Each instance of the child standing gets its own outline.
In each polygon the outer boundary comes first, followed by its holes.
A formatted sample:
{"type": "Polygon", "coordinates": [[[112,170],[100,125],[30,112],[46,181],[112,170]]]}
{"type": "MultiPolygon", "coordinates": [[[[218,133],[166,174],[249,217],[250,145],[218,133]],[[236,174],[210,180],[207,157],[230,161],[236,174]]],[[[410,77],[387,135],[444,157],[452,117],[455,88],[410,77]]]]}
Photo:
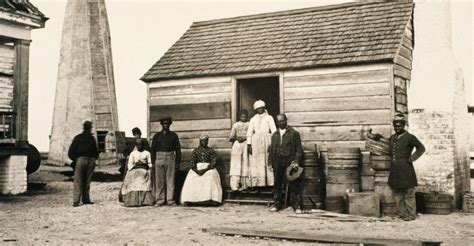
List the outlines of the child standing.
{"type": "Polygon", "coordinates": [[[232,190],[243,190],[247,189],[250,181],[248,176],[249,174],[249,162],[246,137],[249,125],[248,118],[248,110],[242,110],[239,114],[240,121],[235,123],[232,127],[230,135],[230,142],[233,142],[231,153],[230,172],[230,185],[232,190]]]}

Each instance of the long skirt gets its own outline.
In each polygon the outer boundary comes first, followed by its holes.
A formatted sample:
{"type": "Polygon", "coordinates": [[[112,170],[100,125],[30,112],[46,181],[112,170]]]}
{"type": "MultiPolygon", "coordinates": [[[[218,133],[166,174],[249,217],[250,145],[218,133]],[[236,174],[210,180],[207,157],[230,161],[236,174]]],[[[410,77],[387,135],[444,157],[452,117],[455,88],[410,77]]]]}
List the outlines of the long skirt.
{"type": "Polygon", "coordinates": [[[271,142],[271,133],[261,133],[257,132],[252,137],[252,154],[249,158],[249,165],[250,167],[249,172],[250,186],[253,187],[269,186],[273,186],[274,182],[274,175],[272,170],[268,163],[268,148],[271,142]]]}
{"type": "Polygon", "coordinates": [[[241,143],[235,141],[232,147],[231,153],[230,170],[229,174],[230,176],[230,186],[232,190],[246,189],[250,185],[249,174],[249,159],[247,147],[247,142],[245,141],[241,143]]]}
{"type": "Polygon", "coordinates": [[[195,172],[191,169],[188,173],[181,192],[181,203],[191,203],[214,202],[221,203],[223,194],[221,184],[220,176],[216,169],[209,170],[201,176],[200,176],[195,172]]]}
{"type": "Polygon", "coordinates": [[[131,207],[151,205],[155,204],[154,203],[154,198],[152,192],[152,187],[151,176],[150,171],[142,168],[136,168],[128,171],[125,177],[121,191],[122,196],[124,204],[124,206],[131,207]]]}

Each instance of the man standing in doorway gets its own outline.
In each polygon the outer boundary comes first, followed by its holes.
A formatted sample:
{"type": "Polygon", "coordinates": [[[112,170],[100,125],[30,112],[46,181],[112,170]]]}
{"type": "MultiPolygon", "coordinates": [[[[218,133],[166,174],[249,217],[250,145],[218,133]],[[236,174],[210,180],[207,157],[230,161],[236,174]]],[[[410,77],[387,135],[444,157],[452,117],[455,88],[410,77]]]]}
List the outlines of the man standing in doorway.
{"type": "Polygon", "coordinates": [[[157,206],[161,206],[167,204],[171,206],[177,205],[173,197],[174,195],[175,175],[177,168],[178,170],[181,157],[181,151],[179,139],[176,133],[169,130],[172,123],[172,117],[164,117],[159,120],[162,126],[162,130],[154,135],[151,147],[152,163],[154,163],[155,175],[155,197],[157,206]]]}
{"type": "MultiPolygon", "coordinates": [[[[269,163],[273,168],[275,180],[273,190],[274,188],[274,205],[270,211],[275,212],[283,208],[282,190],[282,184],[286,184],[287,180],[286,175],[286,170],[289,165],[292,168],[298,168],[302,160],[303,153],[300,135],[298,131],[287,125],[287,118],[285,114],[278,114],[277,119],[278,130],[273,134],[271,140],[271,144],[269,148],[269,163]]],[[[297,179],[288,183],[289,187],[290,201],[291,205],[296,213],[301,213],[301,189],[299,180],[297,179]]]]}
{"type": "Polygon", "coordinates": [[[72,161],[76,163],[74,173],[73,205],[73,207],[77,207],[82,197],[83,204],[93,204],[89,194],[91,181],[95,166],[95,162],[98,157],[97,141],[92,134],[92,121],[85,121],[83,124],[83,132],[74,137],[74,138],[68,152],[68,156],[72,161]]]}
{"type": "Polygon", "coordinates": [[[406,221],[414,220],[416,217],[416,204],[414,187],[417,186],[417,179],[413,164],[418,158],[422,156],[425,151],[425,147],[416,137],[405,130],[406,121],[403,114],[398,114],[394,117],[393,123],[395,134],[390,137],[390,149],[392,157],[388,182],[388,184],[392,190],[397,205],[399,216],[406,221]],[[414,147],[417,150],[412,154],[414,147]]]}

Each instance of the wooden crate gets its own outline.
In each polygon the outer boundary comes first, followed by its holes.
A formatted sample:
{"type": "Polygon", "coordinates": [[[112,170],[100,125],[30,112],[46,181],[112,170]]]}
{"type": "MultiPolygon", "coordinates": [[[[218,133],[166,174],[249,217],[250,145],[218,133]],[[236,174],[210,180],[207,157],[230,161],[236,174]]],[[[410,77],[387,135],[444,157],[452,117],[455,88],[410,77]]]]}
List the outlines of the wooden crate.
{"type": "Polygon", "coordinates": [[[347,193],[347,208],[348,214],[357,215],[367,216],[371,216],[380,217],[380,199],[377,193],[371,192],[362,192],[358,193],[347,193]]]}

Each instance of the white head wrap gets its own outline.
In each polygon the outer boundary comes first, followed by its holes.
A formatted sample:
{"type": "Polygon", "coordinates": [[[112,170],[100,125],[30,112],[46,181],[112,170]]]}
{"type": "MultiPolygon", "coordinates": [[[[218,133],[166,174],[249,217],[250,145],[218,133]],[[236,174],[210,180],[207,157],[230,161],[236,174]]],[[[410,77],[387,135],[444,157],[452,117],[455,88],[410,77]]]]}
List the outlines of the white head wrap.
{"type": "Polygon", "coordinates": [[[261,108],[266,106],[264,101],[260,100],[258,100],[254,103],[253,107],[254,109],[261,108]]]}

